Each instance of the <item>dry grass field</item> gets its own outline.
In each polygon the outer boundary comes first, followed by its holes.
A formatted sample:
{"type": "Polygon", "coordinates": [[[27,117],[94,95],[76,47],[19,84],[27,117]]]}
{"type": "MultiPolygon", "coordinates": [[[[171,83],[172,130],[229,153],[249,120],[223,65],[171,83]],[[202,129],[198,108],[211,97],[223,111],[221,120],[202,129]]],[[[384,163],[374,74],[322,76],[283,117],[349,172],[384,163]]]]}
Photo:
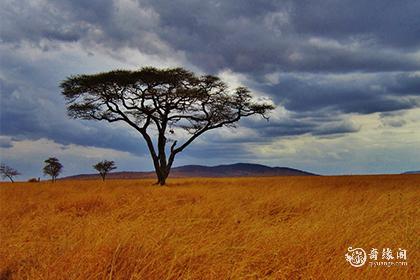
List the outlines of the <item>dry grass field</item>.
{"type": "Polygon", "coordinates": [[[68,181],[33,183],[0,183],[0,279],[416,279],[418,272],[420,222],[419,218],[420,175],[390,175],[385,176],[298,177],[214,179],[194,178],[169,180],[168,187],[155,187],[150,180],[68,181]],[[352,267],[343,257],[349,247],[375,248],[407,249],[407,266],[371,267],[367,264],[359,268],[352,267]]]}

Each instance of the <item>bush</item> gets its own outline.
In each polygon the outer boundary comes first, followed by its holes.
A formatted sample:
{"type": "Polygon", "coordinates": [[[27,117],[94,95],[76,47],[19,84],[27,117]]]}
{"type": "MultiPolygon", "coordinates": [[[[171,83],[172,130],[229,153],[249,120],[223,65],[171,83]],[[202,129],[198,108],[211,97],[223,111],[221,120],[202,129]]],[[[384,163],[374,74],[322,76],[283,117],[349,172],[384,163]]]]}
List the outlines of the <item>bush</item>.
{"type": "Polygon", "coordinates": [[[28,180],[28,182],[35,183],[39,182],[39,179],[35,178],[32,178],[28,180]]]}

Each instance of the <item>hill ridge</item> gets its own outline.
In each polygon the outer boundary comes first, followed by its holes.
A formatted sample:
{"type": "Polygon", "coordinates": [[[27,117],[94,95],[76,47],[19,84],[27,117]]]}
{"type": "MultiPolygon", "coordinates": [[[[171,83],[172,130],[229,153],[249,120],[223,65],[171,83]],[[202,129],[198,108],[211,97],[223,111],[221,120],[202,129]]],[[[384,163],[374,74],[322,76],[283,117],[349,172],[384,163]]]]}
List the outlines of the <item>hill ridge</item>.
{"type": "Polygon", "coordinates": [[[407,171],[402,173],[403,174],[420,174],[420,170],[415,170],[411,171],[407,171]]]}
{"type": "MultiPolygon", "coordinates": [[[[173,167],[171,171],[170,177],[176,178],[185,177],[256,177],[279,176],[316,176],[316,174],[289,167],[272,167],[260,164],[248,163],[236,163],[232,164],[226,164],[210,166],[202,165],[186,165],[173,167]]],[[[152,178],[156,177],[154,171],[119,171],[108,174],[108,179],[131,179],[152,178]]],[[[81,174],[64,177],[60,179],[97,179],[99,174],[92,173],[87,174],[81,174]]]]}

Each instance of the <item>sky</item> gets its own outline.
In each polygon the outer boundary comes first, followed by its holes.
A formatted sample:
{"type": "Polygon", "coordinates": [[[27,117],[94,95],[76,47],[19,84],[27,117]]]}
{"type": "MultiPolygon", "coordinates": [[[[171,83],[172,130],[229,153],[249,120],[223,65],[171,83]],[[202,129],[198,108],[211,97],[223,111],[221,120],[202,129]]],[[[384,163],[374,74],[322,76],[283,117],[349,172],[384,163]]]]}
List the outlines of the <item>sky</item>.
{"type": "Polygon", "coordinates": [[[21,172],[20,180],[42,176],[43,161],[53,155],[64,164],[63,176],[81,173],[93,173],[92,164],[104,159],[115,160],[119,170],[152,170],[152,164],[143,141],[137,133],[123,124],[76,120],[67,117],[65,102],[58,84],[67,77],[76,74],[90,74],[117,69],[138,69],[145,66],[166,67],[183,67],[196,73],[217,75],[232,87],[247,86],[255,96],[268,98],[277,105],[269,121],[259,118],[242,119],[236,129],[226,128],[206,133],[177,157],[175,165],[195,164],[212,165],[242,162],[291,167],[322,174],[359,174],[396,173],[420,169],[420,1],[412,0],[321,0],[282,1],[226,0],[222,1],[158,0],[29,0],[0,0],[0,160],[21,172]]]}

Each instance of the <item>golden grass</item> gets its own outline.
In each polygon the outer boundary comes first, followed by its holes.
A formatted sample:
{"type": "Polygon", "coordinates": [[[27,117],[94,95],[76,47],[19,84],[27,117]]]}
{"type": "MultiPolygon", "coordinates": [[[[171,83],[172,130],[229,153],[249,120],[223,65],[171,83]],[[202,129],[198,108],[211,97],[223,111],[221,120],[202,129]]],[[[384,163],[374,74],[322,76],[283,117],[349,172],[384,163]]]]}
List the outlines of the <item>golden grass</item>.
{"type": "Polygon", "coordinates": [[[83,181],[61,181],[57,182],[0,184],[0,279],[415,279],[418,274],[419,230],[419,202],[420,176],[414,175],[382,176],[296,177],[216,179],[171,179],[168,187],[152,187],[150,180],[83,181]],[[344,256],[349,246],[366,248],[405,248],[408,252],[408,267],[370,267],[354,268],[346,262],[344,256]]]}

